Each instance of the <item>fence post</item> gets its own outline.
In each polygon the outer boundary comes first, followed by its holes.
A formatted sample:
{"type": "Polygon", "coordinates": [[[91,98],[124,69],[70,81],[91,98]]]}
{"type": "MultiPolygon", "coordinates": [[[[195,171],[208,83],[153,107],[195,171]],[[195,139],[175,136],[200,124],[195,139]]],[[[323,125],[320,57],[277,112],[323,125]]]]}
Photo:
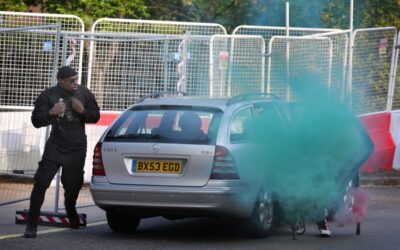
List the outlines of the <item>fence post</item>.
{"type": "Polygon", "coordinates": [[[392,109],[394,93],[396,80],[398,62],[400,46],[400,41],[398,35],[396,31],[393,45],[393,49],[391,65],[390,75],[388,93],[387,103],[387,107],[386,109],[387,111],[391,111],[392,109]]]}
{"type": "MultiPolygon", "coordinates": [[[[57,84],[56,74],[57,70],[58,60],[59,48],[60,46],[61,24],[59,23],[58,22],[59,26],[57,29],[56,38],[56,44],[55,53],[56,53],[54,58],[53,71],[52,86],[56,86],[57,84]]],[[[58,204],[60,185],[60,170],[59,170],[56,175],[56,185],[55,198],[55,202],[54,211],[57,212],[58,212],[58,204]]],[[[50,132],[50,128],[48,125],[46,128],[46,136],[45,140],[47,141],[49,137],[50,132]]]]}

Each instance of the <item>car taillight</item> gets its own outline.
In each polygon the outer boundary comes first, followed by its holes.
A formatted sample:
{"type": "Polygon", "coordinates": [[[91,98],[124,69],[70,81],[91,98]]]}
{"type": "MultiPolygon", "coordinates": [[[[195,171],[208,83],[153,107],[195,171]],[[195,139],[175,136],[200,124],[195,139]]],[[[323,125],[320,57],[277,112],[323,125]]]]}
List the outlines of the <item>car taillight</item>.
{"type": "Polygon", "coordinates": [[[95,176],[105,176],[105,170],[103,165],[102,156],[102,143],[100,142],[98,142],[95,147],[94,150],[93,156],[93,160],[92,165],[93,163],[92,174],[95,176]]]}
{"type": "Polygon", "coordinates": [[[233,159],[229,152],[225,147],[218,145],[216,145],[214,156],[214,162],[211,174],[210,179],[240,179],[238,172],[233,159]]]}

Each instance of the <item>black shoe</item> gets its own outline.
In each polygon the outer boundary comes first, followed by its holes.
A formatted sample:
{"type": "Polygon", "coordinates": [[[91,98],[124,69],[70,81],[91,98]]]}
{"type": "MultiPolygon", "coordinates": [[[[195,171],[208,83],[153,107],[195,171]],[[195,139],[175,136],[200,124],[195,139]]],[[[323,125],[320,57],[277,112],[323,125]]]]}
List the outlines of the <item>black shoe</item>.
{"type": "Polygon", "coordinates": [[[37,224],[35,223],[28,223],[25,230],[24,234],[24,238],[36,238],[37,232],[37,224]]]}
{"type": "Polygon", "coordinates": [[[75,229],[79,229],[80,225],[79,219],[78,215],[75,217],[69,217],[69,220],[70,228],[75,229]]]}
{"type": "Polygon", "coordinates": [[[75,208],[76,207],[71,208],[67,208],[66,206],[66,210],[69,222],[70,228],[75,229],[79,229],[80,224],[79,220],[79,216],[75,208]]]}
{"type": "Polygon", "coordinates": [[[330,230],[326,219],[323,220],[318,222],[317,221],[317,225],[320,235],[320,237],[329,237],[331,236],[331,232],[330,230]]]}

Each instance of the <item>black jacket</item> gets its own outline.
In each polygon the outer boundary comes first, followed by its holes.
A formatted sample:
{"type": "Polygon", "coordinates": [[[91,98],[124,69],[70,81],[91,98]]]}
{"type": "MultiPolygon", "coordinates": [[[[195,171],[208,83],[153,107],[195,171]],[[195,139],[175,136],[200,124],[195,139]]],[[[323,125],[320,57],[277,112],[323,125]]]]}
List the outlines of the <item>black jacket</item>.
{"type": "Polygon", "coordinates": [[[100,116],[99,108],[93,94],[85,87],[80,85],[74,94],[67,92],[57,85],[57,86],[46,89],[39,95],[35,102],[35,106],[31,118],[32,124],[37,128],[51,125],[51,133],[49,139],[61,148],[75,150],[86,148],[87,143],[85,129],[85,123],[95,123],[99,120],[100,116]],[[48,114],[53,105],[58,102],[61,97],[66,104],[67,109],[64,115],[61,117],[48,114]],[[81,102],[85,109],[84,114],[80,114],[71,108],[71,100],[72,96],[76,98],[81,102]]]}

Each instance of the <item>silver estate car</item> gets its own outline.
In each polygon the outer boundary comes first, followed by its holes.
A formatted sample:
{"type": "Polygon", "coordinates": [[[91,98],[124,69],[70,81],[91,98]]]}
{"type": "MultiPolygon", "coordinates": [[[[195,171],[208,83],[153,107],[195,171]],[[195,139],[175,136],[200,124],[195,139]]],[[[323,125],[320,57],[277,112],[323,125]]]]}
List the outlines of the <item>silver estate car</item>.
{"type": "Polygon", "coordinates": [[[272,108],[282,120],[289,119],[286,103],[272,95],[264,94],[249,94],[232,97],[221,98],[155,95],[149,98],[144,98],[123,112],[104,133],[95,147],[93,159],[93,175],[90,188],[95,204],[106,211],[107,220],[111,229],[116,232],[134,232],[142,218],[161,216],[170,219],[204,216],[228,216],[237,220],[246,235],[252,237],[266,237],[270,232],[273,224],[274,212],[274,202],[273,195],[241,174],[236,155],[250,150],[248,124],[255,115],[258,109],[265,107],[272,108]]]}

